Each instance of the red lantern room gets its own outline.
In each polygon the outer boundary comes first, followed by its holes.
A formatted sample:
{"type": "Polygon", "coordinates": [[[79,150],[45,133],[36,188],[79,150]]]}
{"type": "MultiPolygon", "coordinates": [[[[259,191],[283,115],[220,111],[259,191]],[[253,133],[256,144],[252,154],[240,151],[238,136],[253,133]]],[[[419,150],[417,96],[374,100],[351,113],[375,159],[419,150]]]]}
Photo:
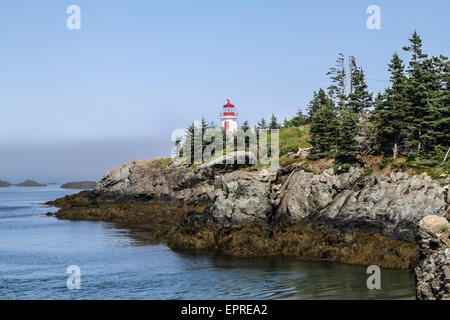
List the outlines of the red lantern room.
{"type": "Polygon", "coordinates": [[[226,99],[228,103],[223,106],[223,111],[220,115],[222,126],[225,130],[226,130],[227,134],[233,134],[237,129],[237,120],[238,114],[235,112],[233,103],[231,104],[229,99],[226,99]]]}

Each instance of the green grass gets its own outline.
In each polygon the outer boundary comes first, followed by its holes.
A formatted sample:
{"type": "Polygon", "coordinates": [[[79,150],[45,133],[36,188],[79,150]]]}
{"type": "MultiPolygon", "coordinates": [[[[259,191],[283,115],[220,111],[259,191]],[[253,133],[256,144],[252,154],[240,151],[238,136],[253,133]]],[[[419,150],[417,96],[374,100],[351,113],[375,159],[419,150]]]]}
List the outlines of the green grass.
{"type": "Polygon", "coordinates": [[[162,169],[167,169],[169,164],[173,161],[172,160],[171,158],[157,158],[152,160],[153,163],[157,163],[160,164],[162,169]]]}
{"type": "Polygon", "coordinates": [[[270,165],[270,163],[264,163],[258,162],[258,163],[252,166],[244,168],[241,168],[240,171],[248,172],[249,171],[256,171],[261,168],[265,167],[269,167],[270,165]]]}
{"type": "Polygon", "coordinates": [[[309,124],[304,126],[297,127],[291,128],[284,128],[280,130],[279,135],[280,151],[280,155],[284,155],[290,152],[297,152],[299,148],[305,148],[310,147],[307,137],[309,133],[309,124]]]}
{"type": "Polygon", "coordinates": [[[442,164],[438,165],[427,165],[423,164],[423,162],[418,163],[416,162],[407,161],[405,163],[407,167],[413,169],[415,174],[418,175],[425,173],[433,179],[438,179],[442,173],[443,174],[450,175],[450,164],[447,160],[447,163],[443,165],[442,164]]]}

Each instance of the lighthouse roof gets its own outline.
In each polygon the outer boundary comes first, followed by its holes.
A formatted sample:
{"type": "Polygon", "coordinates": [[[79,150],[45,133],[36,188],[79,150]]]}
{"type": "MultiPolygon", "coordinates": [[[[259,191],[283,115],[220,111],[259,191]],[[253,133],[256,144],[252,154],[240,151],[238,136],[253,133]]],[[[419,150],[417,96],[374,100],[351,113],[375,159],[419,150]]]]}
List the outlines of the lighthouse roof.
{"type": "Polygon", "coordinates": [[[230,100],[229,99],[225,99],[227,100],[227,104],[224,105],[224,107],[234,107],[234,105],[230,103],[230,100]]]}

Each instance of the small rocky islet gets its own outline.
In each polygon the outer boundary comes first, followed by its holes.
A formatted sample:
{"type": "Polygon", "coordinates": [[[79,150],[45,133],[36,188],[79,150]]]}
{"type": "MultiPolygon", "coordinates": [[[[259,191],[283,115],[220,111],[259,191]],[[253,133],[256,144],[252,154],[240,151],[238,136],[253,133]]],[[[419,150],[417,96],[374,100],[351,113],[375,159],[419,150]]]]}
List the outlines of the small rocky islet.
{"type": "Polygon", "coordinates": [[[384,268],[416,270],[417,299],[450,299],[450,266],[449,231],[447,219],[441,217],[450,202],[449,182],[447,177],[434,180],[425,174],[413,175],[407,172],[379,170],[371,165],[352,166],[346,172],[335,173],[331,165],[320,160],[314,163],[300,159],[273,172],[264,167],[251,170],[215,161],[194,167],[161,159],[135,160],[107,172],[93,190],[87,190],[46,203],[60,208],[55,217],[63,219],[112,221],[146,226],[155,236],[165,240],[171,248],[220,250],[230,255],[245,256],[288,255],[308,260],[337,262],[364,265],[377,265],[384,268]],[[439,227],[429,228],[431,221],[439,227]]]}
{"type": "Polygon", "coordinates": [[[24,182],[16,184],[16,186],[21,187],[45,187],[46,185],[47,184],[42,184],[37,182],[33,180],[25,180],[24,182]]]}
{"type": "Polygon", "coordinates": [[[6,181],[0,180],[0,187],[8,187],[12,186],[12,184],[6,181]]]}

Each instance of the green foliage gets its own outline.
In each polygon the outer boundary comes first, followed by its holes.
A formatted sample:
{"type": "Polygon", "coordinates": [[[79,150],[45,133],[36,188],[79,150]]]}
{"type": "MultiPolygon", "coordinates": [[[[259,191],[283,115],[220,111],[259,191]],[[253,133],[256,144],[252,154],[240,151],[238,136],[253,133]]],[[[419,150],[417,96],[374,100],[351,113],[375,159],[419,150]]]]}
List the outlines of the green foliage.
{"type": "Polygon", "coordinates": [[[308,105],[307,112],[306,123],[310,124],[314,115],[321,107],[322,106],[326,104],[332,104],[333,102],[330,97],[326,94],[324,90],[320,88],[318,92],[314,92],[312,100],[310,101],[308,105]]]}
{"type": "Polygon", "coordinates": [[[346,87],[345,59],[343,54],[339,53],[335,66],[331,68],[327,74],[330,76],[332,83],[328,88],[328,94],[333,100],[339,111],[344,107],[347,98],[345,93],[346,87]]]}
{"type": "Polygon", "coordinates": [[[309,126],[305,125],[300,127],[288,128],[284,128],[279,131],[280,155],[284,155],[290,152],[297,152],[299,148],[306,148],[310,146],[306,138],[309,132],[309,126]]]}
{"type": "Polygon", "coordinates": [[[372,106],[372,94],[368,91],[368,87],[365,81],[365,77],[364,72],[362,68],[357,66],[354,58],[352,57],[351,61],[352,87],[351,85],[352,91],[347,98],[347,104],[352,108],[353,112],[359,115],[361,113],[365,110],[372,106]]]}
{"type": "Polygon", "coordinates": [[[273,113],[271,119],[269,126],[269,129],[273,130],[274,129],[279,129],[281,127],[278,123],[277,119],[273,113]]]}
{"type": "Polygon", "coordinates": [[[356,157],[358,153],[357,147],[357,143],[355,139],[356,134],[358,129],[357,118],[357,114],[353,111],[353,107],[349,105],[350,106],[345,106],[341,113],[338,131],[337,146],[336,161],[343,163],[352,163],[357,161],[356,157]]]}
{"type": "Polygon", "coordinates": [[[379,164],[378,165],[379,168],[382,169],[386,168],[392,161],[392,159],[390,158],[383,157],[379,164]]]}
{"type": "Polygon", "coordinates": [[[211,142],[206,139],[206,135],[208,130],[215,130],[213,124],[209,123],[202,117],[201,121],[197,124],[193,123],[190,125],[186,131],[186,138],[184,143],[186,148],[190,154],[182,155],[188,158],[187,159],[188,163],[192,164],[195,159],[195,154],[202,155],[205,148],[211,142]],[[201,144],[195,145],[195,140],[203,142],[201,144]]]}
{"type": "Polygon", "coordinates": [[[416,161],[418,157],[418,153],[414,152],[410,152],[407,157],[407,162],[411,162],[416,161]]]}
{"type": "Polygon", "coordinates": [[[244,132],[250,129],[250,127],[248,121],[244,121],[243,125],[240,127],[244,132]]]}
{"type": "Polygon", "coordinates": [[[307,117],[302,113],[301,109],[299,109],[294,117],[290,120],[285,119],[283,125],[284,128],[298,127],[306,124],[307,122],[307,117]]]}
{"type": "Polygon", "coordinates": [[[256,129],[268,129],[268,126],[266,121],[263,117],[260,122],[259,120],[256,127],[256,129]]]}
{"type": "Polygon", "coordinates": [[[402,171],[405,171],[407,168],[407,163],[405,162],[394,162],[396,163],[392,163],[392,166],[402,171]]]}
{"type": "Polygon", "coordinates": [[[335,155],[336,151],[337,138],[338,136],[339,122],[336,108],[331,100],[327,99],[324,103],[312,116],[310,128],[310,141],[312,148],[310,155],[311,159],[316,159],[322,157],[331,157],[335,155]]]}
{"type": "MultiPolygon", "coordinates": [[[[445,156],[447,153],[448,148],[445,147],[439,144],[435,146],[434,145],[434,150],[431,155],[433,160],[435,160],[437,164],[439,164],[444,161],[445,156]]],[[[448,157],[447,159],[447,163],[449,161],[448,157]]]]}

